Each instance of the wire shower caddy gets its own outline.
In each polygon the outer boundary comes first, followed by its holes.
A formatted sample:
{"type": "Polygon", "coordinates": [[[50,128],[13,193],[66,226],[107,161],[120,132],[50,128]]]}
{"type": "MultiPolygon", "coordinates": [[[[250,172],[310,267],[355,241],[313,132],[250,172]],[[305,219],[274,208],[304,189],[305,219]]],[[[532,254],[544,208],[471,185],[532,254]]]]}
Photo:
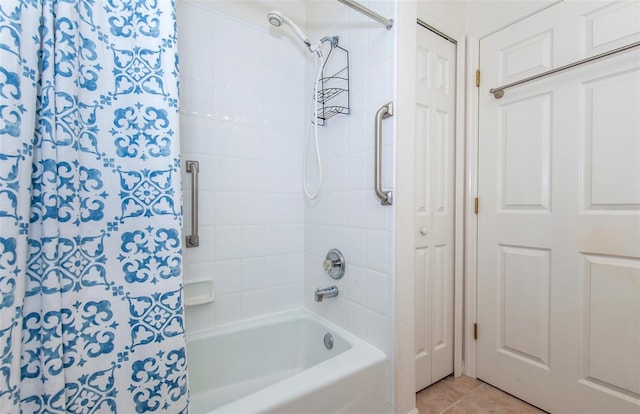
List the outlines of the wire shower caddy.
{"type": "Polygon", "coordinates": [[[339,114],[350,115],[349,82],[349,52],[345,49],[338,45],[336,37],[336,41],[331,43],[331,48],[323,65],[320,82],[321,86],[320,90],[316,93],[316,99],[319,105],[317,116],[318,125],[322,126],[326,125],[327,120],[339,114]]]}

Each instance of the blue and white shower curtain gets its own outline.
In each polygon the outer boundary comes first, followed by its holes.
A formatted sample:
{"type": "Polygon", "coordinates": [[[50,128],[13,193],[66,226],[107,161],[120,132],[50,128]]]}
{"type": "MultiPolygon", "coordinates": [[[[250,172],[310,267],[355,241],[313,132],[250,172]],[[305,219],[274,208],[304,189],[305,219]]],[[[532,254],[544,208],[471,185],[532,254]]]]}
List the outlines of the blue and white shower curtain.
{"type": "Polygon", "coordinates": [[[177,54],[174,3],[169,0],[0,0],[0,413],[186,413],[188,401],[181,276],[181,196],[179,176],[177,54]]]}

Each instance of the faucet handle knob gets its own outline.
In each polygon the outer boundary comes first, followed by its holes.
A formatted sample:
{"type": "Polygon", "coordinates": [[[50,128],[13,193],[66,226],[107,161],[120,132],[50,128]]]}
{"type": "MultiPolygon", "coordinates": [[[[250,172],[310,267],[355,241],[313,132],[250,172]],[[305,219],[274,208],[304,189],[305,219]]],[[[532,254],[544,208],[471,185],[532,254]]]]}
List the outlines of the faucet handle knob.
{"type": "Polygon", "coordinates": [[[333,261],[329,260],[330,259],[325,259],[323,262],[323,268],[325,272],[329,272],[333,266],[333,261]]]}
{"type": "Polygon", "coordinates": [[[345,261],[344,257],[341,252],[337,249],[331,249],[327,254],[323,263],[324,271],[328,273],[333,279],[341,279],[345,272],[345,261]]]}

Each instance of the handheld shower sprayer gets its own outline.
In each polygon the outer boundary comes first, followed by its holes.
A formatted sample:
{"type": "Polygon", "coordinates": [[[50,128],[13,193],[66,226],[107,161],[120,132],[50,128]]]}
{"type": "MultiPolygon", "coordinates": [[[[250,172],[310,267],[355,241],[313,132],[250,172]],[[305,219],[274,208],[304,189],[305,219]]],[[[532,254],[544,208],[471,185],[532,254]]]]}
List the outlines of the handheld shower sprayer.
{"type": "Polygon", "coordinates": [[[277,27],[287,24],[298,38],[306,45],[310,52],[314,54],[315,70],[316,73],[313,90],[313,104],[311,116],[311,121],[307,125],[305,151],[304,155],[302,180],[304,193],[308,200],[314,201],[319,197],[322,187],[322,163],[320,155],[318,132],[318,115],[319,111],[318,102],[319,101],[318,94],[323,66],[323,61],[322,47],[323,43],[330,43],[332,48],[338,45],[338,36],[325,37],[312,44],[302,30],[292,21],[279,11],[273,10],[266,15],[270,24],[277,27]],[[308,148],[310,141],[310,124],[314,124],[314,132],[315,154],[317,162],[317,175],[318,179],[317,190],[313,192],[309,190],[306,177],[308,148]]]}
{"type": "Polygon", "coordinates": [[[307,47],[312,53],[320,53],[320,49],[321,43],[317,42],[314,44],[311,43],[305,33],[292,21],[279,11],[273,10],[266,15],[270,24],[276,27],[280,27],[284,24],[286,24],[291,28],[294,33],[307,47]]]}

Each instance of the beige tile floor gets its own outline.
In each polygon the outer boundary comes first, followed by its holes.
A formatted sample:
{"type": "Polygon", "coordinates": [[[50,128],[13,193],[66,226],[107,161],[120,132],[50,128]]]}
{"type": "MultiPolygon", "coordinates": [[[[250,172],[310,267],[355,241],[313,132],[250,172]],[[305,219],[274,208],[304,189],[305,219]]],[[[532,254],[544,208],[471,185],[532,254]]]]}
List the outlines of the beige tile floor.
{"type": "Polygon", "coordinates": [[[418,411],[422,414],[531,414],[541,414],[545,412],[479,380],[464,376],[456,378],[450,376],[422,390],[416,394],[418,411]]]}

